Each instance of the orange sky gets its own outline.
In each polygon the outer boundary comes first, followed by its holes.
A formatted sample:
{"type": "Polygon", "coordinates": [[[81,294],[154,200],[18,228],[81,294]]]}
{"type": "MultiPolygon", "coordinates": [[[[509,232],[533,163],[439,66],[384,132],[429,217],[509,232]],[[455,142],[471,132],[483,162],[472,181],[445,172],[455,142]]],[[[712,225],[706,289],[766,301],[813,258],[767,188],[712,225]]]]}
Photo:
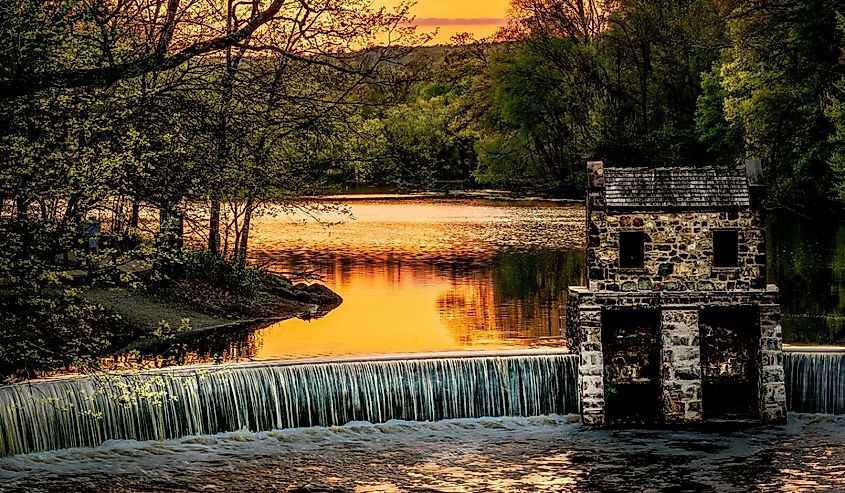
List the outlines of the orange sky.
{"type": "MultiPolygon", "coordinates": [[[[447,43],[452,36],[458,33],[469,32],[478,37],[483,37],[494,33],[498,27],[504,23],[510,0],[419,0],[412,11],[421,32],[429,32],[439,27],[438,33],[431,44],[447,43]]],[[[391,7],[396,5],[401,0],[375,0],[374,5],[382,4],[391,7]]]]}

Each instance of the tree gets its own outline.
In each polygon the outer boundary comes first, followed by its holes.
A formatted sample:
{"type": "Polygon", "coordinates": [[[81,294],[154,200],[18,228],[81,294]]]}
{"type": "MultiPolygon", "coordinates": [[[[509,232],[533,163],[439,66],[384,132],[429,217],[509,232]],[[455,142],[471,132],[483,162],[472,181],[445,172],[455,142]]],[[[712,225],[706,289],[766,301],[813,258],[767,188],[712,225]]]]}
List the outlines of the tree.
{"type": "MultiPolygon", "coordinates": [[[[574,196],[583,184],[583,165],[594,153],[598,135],[598,118],[603,107],[602,94],[589,79],[589,71],[563,68],[561,64],[549,64],[546,58],[537,54],[530,43],[524,47],[500,52],[495,58],[491,72],[492,84],[491,107],[487,114],[487,137],[480,142],[479,170],[475,173],[479,181],[514,186],[537,186],[574,196]]],[[[591,47],[577,44],[568,40],[560,40],[557,49],[566,53],[558,55],[558,60],[567,60],[566,66],[589,64],[591,47]]],[[[549,50],[549,42],[544,40],[544,49],[549,50]]]]}
{"type": "Polygon", "coordinates": [[[724,42],[719,3],[711,0],[680,1],[676,0],[637,1],[623,2],[609,18],[609,26],[600,43],[604,68],[603,80],[612,103],[607,116],[607,131],[602,148],[608,160],[622,164],[649,165],[656,162],[662,165],[706,164],[713,159],[700,144],[695,131],[697,101],[701,90],[701,73],[709,70],[724,42]]]}
{"type": "MultiPolygon", "coordinates": [[[[347,14],[396,29],[405,16],[407,6],[401,6],[392,14],[383,9],[373,12],[361,1],[309,0],[251,0],[236,3],[231,1],[202,4],[177,0],[144,0],[125,2],[105,0],[63,0],[45,3],[34,0],[16,0],[4,3],[0,16],[13,22],[4,23],[0,35],[4,64],[0,76],[0,99],[10,99],[52,88],[78,88],[107,87],[121,80],[132,79],[151,72],[161,72],[176,68],[197,57],[213,54],[243,43],[257,33],[274,31],[281,25],[293,23],[310,28],[318,25],[322,35],[331,35],[332,27],[314,18],[329,10],[339,20],[347,14]],[[54,56],[67,49],[88,54],[93,63],[79,63],[78,59],[54,56]]],[[[338,29],[334,32],[350,35],[350,30],[338,29]]],[[[353,42],[360,32],[346,38],[353,42]]],[[[295,59],[300,56],[291,52],[288,57],[295,59]]],[[[351,42],[346,48],[356,48],[351,42]]]]}
{"type": "MultiPolygon", "coordinates": [[[[828,162],[835,180],[834,189],[836,196],[840,201],[845,200],[845,74],[835,84],[825,107],[825,113],[833,125],[833,130],[828,139],[832,149],[828,162]]],[[[845,65],[845,43],[843,39],[845,35],[845,18],[839,13],[837,17],[840,35],[840,53],[839,66],[845,65]]]]}
{"type": "Polygon", "coordinates": [[[727,25],[730,46],[723,50],[719,62],[713,69],[710,79],[719,81],[719,86],[711,85],[705,96],[713,101],[704,105],[699,119],[703,122],[708,118],[706,109],[715,107],[720,92],[723,97],[724,126],[718,133],[701,136],[710,143],[732,139],[731,135],[742,136],[744,140],[737,157],[756,156],[763,159],[777,199],[792,200],[801,197],[802,202],[825,201],[830,197],[831,172],[828,162],[831,150],[828,136],[832,133],[831,122],[825,115],[825,100],[842,74],[842,66],[837,62],[842,44],[836,30],[836,16],[845,6],[838,0],[778,0],[741,2],[732,7],[727,25]]]}

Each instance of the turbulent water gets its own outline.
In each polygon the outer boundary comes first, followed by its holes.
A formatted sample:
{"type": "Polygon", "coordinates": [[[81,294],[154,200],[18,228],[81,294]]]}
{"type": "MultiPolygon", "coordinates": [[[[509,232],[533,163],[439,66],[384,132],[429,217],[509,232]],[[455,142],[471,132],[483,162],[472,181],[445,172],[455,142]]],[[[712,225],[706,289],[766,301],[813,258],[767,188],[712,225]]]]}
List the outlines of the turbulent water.
{"type": "MultiPolygon", "coordinates": [[[[527,352],[487,354],[467,353],[460,357],[396,357],[377,360],[239,365],[61,379],[25,385],[0,387],[0,456],[70,447],[95,446],[113,439],[149,440],[232,431],[244,428],[256,431],[314,426],[334,426],[356,421],[381,423],[393,419],[427,421],[460,418],[561,414],[577,412],[577,356],[561,353],[527,352]]],[[[784,358],[790,411],[845,414],[845,353],[787,353],[784,358]]]]}
{"type": "Polygon", "coordinates": [[[70,447],[95,446],[112,439],[164,439],[245,429],[261,430],[340,425],[355,421],[383,422],[393,419],[421,421],[492,416],[531,416],[577,412],[576,357],[568,354],[526,354],[520,355],[453,358],[428,358],[298,364],[260,364],[111,376],[100,378],[76,378],[0,388],[0,456],[70,447]]]}
{"type": "Polygon", "coordinates": [[[730,430],[692,431],[630,430],[590,430],[576,423],[577,417],[494,418],[449,420],[432,423],[393,421],[383,424],[354,423],[342,427],[297,429],[256,433],[245,431],[152,442],[111,442],[94,449],[76,449],[0,459],[0,490],[51,491],[292,491],[446,491],[450,492],[471,491],[844,491],[845,483],[845,419],[839,417],[790,414],[787,426],[762,426],[730,430]]]}

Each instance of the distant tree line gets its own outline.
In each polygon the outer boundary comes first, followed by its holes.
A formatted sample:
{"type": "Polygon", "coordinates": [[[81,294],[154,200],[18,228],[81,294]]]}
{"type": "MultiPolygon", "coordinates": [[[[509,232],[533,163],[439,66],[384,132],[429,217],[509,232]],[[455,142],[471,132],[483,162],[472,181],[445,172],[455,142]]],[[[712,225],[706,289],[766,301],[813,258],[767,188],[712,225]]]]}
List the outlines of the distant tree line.
{"type": "Polygon", "coordinates": [[[356,171],[360,176],[406,186],[460,178],[481,186],[534,189],[578,198],[584,184],[584,161],[599,158],[615,165],[735,165],[752,156],[763,160],[775,201],[790,206],[822,206],[845,199],[845,116],[843,48],[845,1],[828,0],[512,0],[511,23],[492,39],[475,40],[463,35],[454,49],[420,50],[418,58],[404,66],[413,83],[400,96],[401,102],[376,113],[361,112],[368,150],[356,171]]]}

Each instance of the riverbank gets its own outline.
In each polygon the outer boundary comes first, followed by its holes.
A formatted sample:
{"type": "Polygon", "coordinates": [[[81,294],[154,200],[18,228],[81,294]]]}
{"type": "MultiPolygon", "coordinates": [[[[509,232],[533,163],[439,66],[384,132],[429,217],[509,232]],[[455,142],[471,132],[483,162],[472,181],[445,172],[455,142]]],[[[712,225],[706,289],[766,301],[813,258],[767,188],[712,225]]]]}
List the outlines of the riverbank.
{"type": "MultiPolygon", "coordinates": [[[[0,328],[0,383],[10,383],[60,374],[113,369],[117,365],[133,368],[138,365],[179,363],[194,357],[189,354],[197,342],[212,337],[224,341],[249,335],[243,331],[259,329],[290,318],[309,320],[321,317],[341,304],[343,298],[321,284],[293,283],[285,277],[246,264],[212,257],[201,252],[187,253],[170,271],[156,271],[148,261],[148,268],[135,269],[131,272],[105,267],[75,275],[73,271],[56,272],[54,285],[42,290],[19,290],[0,293],[0,312],[4,313],[4,326],[0,328]]],[[[205,359],[213,360],[222,350],[216,347],[205,359]]]]}
{"type": "MultiPolygon", "coordinates": [[[[122,287],[112,288],[88,288],[80,291],[81,297],[90,303],[98,305],[117,314],[129,325],[141,333],[151,334],[165,321],[169,327],[177,327],[186,319],[192,331],[219,329],[228,326],[256,325],[264,322],[268,324],[293,318],[309,319],[319,317],[339,305],[341,300],[331,302],[328,287],[323,299],[308,300],[307,295],[299,296],[305,302],[268,293],[262,293],[259,299],[218,302],[211,297],[190,299],[190,295],[198,290],[183,291],[170,289],[165,292],[172,296],[169,300],[145,290],[122,287]],[[226,313],[226,308],[238,304],[232,312],[226,313]]],[[[207,291],[217,291],[210,287],[207,291]]]]}
{"type": "Polygon", "coordinates": [[[181,332],[219,328],[229,325],[241,326],[262,321],[273,322],[297,317],[306,319],[315,318],[327,313],[342,303],[340,296],[324,286],[317,284],[294,283],[286,277],[251,265],[243,260],[222,258],[204,251],[185,252],[178,261],[155,272],[152,268],[132,273],[135,283],[115,282],[104,287],[91,278],[80,291],[81,297],[91,303],[112,311],[140,333],[172,332],[175,327],[181,332]]]}
{"type": "Polygon", "coordinates": [[[319,202],[333,201],[352,202],[385,201],[397,201],[395,202],[422,200],[480,200],[506,202],[543,202],[572,204],[583,203],[583,198],[564,198],[538,194],[527,194],[504,190],[485,189],[483,190],[454,190],[407,193],[403,194],[397,193],[350,193],[320,196],[307,197],[303,200],[311,200],[319,202]]]}

